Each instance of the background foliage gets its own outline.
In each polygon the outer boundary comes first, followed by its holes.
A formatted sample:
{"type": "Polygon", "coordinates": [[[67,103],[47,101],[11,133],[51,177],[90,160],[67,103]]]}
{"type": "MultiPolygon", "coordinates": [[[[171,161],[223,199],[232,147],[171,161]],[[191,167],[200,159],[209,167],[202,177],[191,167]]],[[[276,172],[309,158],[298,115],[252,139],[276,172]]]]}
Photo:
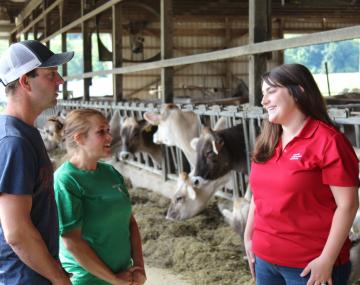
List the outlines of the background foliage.
{"type": "Polygon", "coordinates": [[[284,54],[284,62],[289,63],[301,63],[308,67],[312,73],[325,73],[325,61],[328,65],[329,73],[335,73],[358,72],[360,71],[359,61],[360,45],[360,40],[357,39],[352,40],[315,45],[290,49],[287,49],[284,54]]]}

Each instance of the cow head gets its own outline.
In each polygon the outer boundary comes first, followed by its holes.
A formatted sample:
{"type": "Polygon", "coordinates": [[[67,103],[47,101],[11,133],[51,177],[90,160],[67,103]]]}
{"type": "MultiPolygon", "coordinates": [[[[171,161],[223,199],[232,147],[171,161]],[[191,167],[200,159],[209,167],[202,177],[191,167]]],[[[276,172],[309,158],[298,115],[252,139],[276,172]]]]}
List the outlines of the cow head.
{"type": "Polygon", "coordinates": [[[159,144],[164,144],[170,146],[176,146],[176,136],[174,136],[174,125],[173,123],[175,118],[181,110],[177,106],[173,104],[165,104],[161,114],[150,112],[144,112],[144,119],[148,121],[150,124],[159,126],[158,127],[157,131],[154,135],[153,139],[154,143],[159,144]]]}
{"type": "Polygon", "coordinates": [[[224,175],[228,171],[230,162],[230,154],[224,145],[224,140],[220,132],[214,131],[209,128],[205,128],[199,138],[195,138],[191,141],[191,145],[193,149],[195,149],[197,154],[196,163],[194,174],[192,178],[193,184],[198,187],[207,180],[213,180],[218,178],[224,175]]]}
{"type": "Polygon", "coordinates": [[[63,122],[59,117],[55,116],[53,117],[49,117],[43,127],[40,131],[42,137],[47,151],[51,151],[57,148],[64,148],[63,129],[63,122]]]}
{"type": "Polygon", "coordinates": [[[120,135],[121,125],[121,121],[122,119],[119,110],[116,110],[112,116],[109,123],[110,133],[111,134],[113,139],[112,138],[111,146],[112,152],[116,157],[118,160],[118,152],[120,151],[121,147],[121,139],[120,135]]]}
{"type": "Polygon", "coordinates": [[[202,211],[206,207],[207,203],[216,191],[217,190],[222,187],[228,182],[231,175],[228,174],[215,180],[210,181],[206,181],[201,187],[194,187],[190,178],[186,173],[180,173],[177,183],[177,189],[171,199],[171,203],[168,209],[166,218],[172,220],[184,220],[193,217],[202,211]]]}
{"type": "Polygon", "coordinates": [[[57,117],[58,117],[60,121],[64,123],[67,115],[70,111],[66,109],[62,109],[62,110],[58,112],[57,117]]]}
{"type": "Polygon", "coordinates": [[[171,200],[171,203],[168,209],[166,218],[172,220],[184,220],[195,215],[205,207],[200,207],[199,199],[197,199],[197,189],[193,187],[192,183],[187,173],[184,172],[179,174],[179,177],[177,183],[177,188],[171,200]]]}
{"type": "Polygon", "coordinates": [[[243,238],[246,224],[250,205],[250,201],[244,198],[240,197],[233,200],[233,202],[232,209],[229,209],[228,205],[223,203],[219,203],[218,206],[220,212],[224,217],[225,221],[230,225],[241,238],[243,238]]]}
{"type": "Polygon", "coordinates": [[[151,142],[153,138],[153,134],[157,131],[157,126],[151,125],[143,119],[139,121],[132,117],[127,117],[124,121],[121,127],[120,133],[121,141],[121,148],[120,157],[122,160],[126,160],[130,158],[134,153],[144,150],[144,147],[148,146],[151,142]]]}

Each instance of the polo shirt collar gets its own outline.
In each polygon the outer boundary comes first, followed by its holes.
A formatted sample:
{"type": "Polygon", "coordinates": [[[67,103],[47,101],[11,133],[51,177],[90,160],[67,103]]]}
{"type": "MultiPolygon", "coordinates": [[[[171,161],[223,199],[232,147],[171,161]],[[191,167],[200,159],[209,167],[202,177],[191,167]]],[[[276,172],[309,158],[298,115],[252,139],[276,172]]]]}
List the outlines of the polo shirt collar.
{"type": "Polygon", "coordinates": [[[296,137],[299,138],[304,138],[304,139],[312,137],[317,129],[318,129],[320,122],[319,120],[316,120],[309,116],[306,121],[304,126],[300,132],[296,137]]]}

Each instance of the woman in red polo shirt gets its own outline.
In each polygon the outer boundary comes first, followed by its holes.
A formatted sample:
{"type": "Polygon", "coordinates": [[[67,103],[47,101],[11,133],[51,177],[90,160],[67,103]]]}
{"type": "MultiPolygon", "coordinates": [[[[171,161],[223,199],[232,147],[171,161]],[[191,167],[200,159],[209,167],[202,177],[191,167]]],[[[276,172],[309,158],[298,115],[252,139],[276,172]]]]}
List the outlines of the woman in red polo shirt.
{"type": "Polygon", "coordinates": [[[263,128],[255,146],[250,177],[250,184],[253,194],[244,237],[246,250],[252,274],[257,284],[282,285],[296,284],[313,285],[327,284],[334,285],[345,285],[349,277],[351,266],[349,259],[350,242],[348,236],[358,206],[358,161],[351,145],[344,135],[335,128],[329,117],[320,91],[310,71],[301,64],[286,64],[275,68],[263,76],[262,86],[263,98],[261,103],[268,113],[268,120],[264,121],[263,128]]]}

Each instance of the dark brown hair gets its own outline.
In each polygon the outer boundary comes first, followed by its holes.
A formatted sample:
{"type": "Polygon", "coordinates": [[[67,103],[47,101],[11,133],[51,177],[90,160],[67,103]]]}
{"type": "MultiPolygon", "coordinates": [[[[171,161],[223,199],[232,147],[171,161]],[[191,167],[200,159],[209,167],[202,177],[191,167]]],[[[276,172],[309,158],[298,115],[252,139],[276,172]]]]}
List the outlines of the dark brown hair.
{"type": "MultiPolygon", "coordinates": [[[[5,90],[6,95],[11,94],[17,89],[19,83],[19,79],[16,80],[11,82],[7,85],[6,84],[5,90]]],[[[25,74],[27,76],[33,78],[37,76],[38,76],[37,70],[35,69],[25,74]]]]}
{"type": "MultiPolygon", "coordinates": [[[[262,76],[262,83],[266,82],[269,86],[276,87],[285,87],[294,98],[295,102],[302,113],[317,120],[319,120],[332,126],[333,124],[327,112],[326,104],[318,87],[310,71],[304,66],[300,64],[285,64],[276,67],[262,76]]],[[[256,162],[265,162],[272,157],[282,131],[281,125],[272,123],[264,119],[261,133],[257,139],[254,150],[252,159],[256,162]]]]}

